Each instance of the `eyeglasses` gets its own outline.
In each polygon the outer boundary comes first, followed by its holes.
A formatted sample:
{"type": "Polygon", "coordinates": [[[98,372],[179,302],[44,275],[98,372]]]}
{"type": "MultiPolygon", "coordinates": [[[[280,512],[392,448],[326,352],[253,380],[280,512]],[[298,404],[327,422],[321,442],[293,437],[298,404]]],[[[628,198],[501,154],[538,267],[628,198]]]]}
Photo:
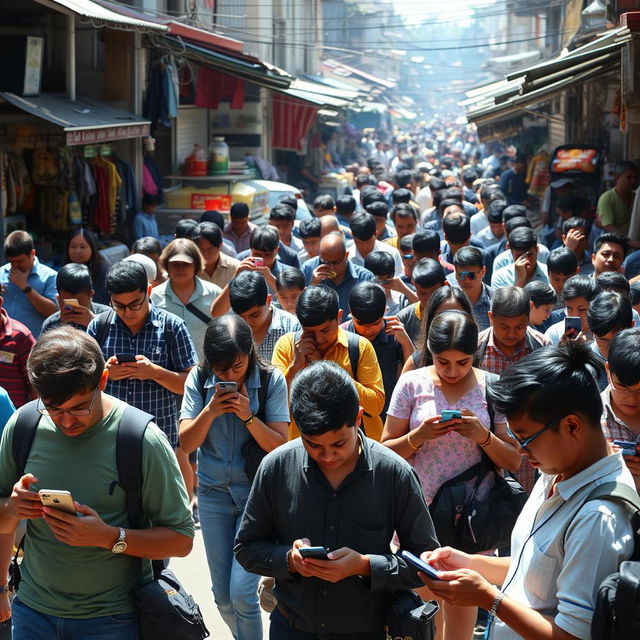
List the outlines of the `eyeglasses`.
{"type": "Polygon", "coordinates": [[[89,406],[81,409],[63,409],[46,407],[39,398],[36,408],[41,415],[43,415],[54,418],[59,418],[65,413],[73,417],[81,417],[90,415],[99,387],[96,387],[91,398],[89,406]]]}
{"type": "Polygon", "coordinates": [[[459,281],[463,281],[467,279],[473,281],[475,281],[478,276],[480,275],[479,272],[465,271],[463,271],[459,273],[456,273],[456,277],[459,281]]]}
{"type": "Polygon", "coordinates": [[[147,295],[146,293],[142,301],[138,303],[123,304],[115,302],[112,300],[109,301],[109,305],[116,311],[125,311],[128,309],[135,312],[139,311],[143,306],[147,300],[147,295]]]}
{"type": "Polygon", "coordinates": [[[640,396],[640,389],[635,390],[629,389],[626,387],[616,385],[612,380],[610,376],[609,379],[611,386],[615,391],[630,397],[636,397],[640,396]]]}
{"type": "Polygon", "coordinates": [[[341,265],[345,262],[346,258],[346,255],[345,257],[341,259],[336,261],[332,261],[320,260],[320,264],[323,264],[332,267],[340,266],[341,265]]]}
{"type": "Polygon", "coordinates": [[[507,424],[507,431],[508,435],[518,443],[521,448],[525,448],[529,446],[533,441],[545,432],[550,429],[557,425],[567,414],[565,414],[550,422],[541,429],[529,437],[524,439],[520,438],[514,434],[507,424]]]}

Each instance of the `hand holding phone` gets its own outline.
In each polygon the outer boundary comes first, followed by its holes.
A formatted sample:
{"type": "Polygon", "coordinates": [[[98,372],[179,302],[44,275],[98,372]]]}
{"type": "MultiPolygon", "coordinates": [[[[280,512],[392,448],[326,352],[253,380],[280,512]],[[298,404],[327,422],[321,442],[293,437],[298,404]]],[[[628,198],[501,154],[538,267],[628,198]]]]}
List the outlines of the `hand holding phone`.
{"type": "Polygon", "coordinates": [[[116,355],[117,363],[120,364],[132,362],[136,362],[136,358],[135,354],[121,353],[123,354],[118,354],[116,355]]]}
{"type": "Polygon", "coordinates": [[[299,550],[300,555],[304,558],[316,559],[325,560],[329,560],[328,555],[328,550],[321,546],[315,546],[313,547],[300,547],[299,550]]]}
{"type": "Polygon", "coordinates": [[[617,440],[613,440],[613,444],[619,447],[623,456],[634,456],[638,455],[638,447],[637,443],[628,441],[617,440]]]}
{"type": "Polygon", "coordinates": [[[457,410],[442,410],[440,422],[446,422],[450,420],[457,419],[461,419],[462,415],[461,411],[457,410]]]}
{"type": "Polygon", "coordinates": [[[219,381],[216,385],[219,392],[224,394],[235,393],[237,392],[237,383],[228,381],[219,381]]]}
{"type": "Polygon", "coordinates": [[[73,499],[69,491],[61,490],[53,490],[42,489],[38,493],[43,506],[59,510],[72,515],[77,515],[77,513],[73,499]]]}
{"type": "Polygon", "coordinates": [[[255,267],[264,267],[264,259],[261,257],[253,257],[252,259],[255,267]]]}
{"type": "Polygon", "coordinates": [[[401,557],[420,571],[426,574],[430,578],[434,580],[441,580],[438,571],[415,555],[410,552],[405,550],[401,552],[401,557]]]}
{"type": "Polygon", "coordinates": [[[565,326],[565,333],[571,331],[575,331],[575,335],[579,334],[582,328],[582,321],[580,317],[574,317],[568,316],[564,318],[565,326]]]}

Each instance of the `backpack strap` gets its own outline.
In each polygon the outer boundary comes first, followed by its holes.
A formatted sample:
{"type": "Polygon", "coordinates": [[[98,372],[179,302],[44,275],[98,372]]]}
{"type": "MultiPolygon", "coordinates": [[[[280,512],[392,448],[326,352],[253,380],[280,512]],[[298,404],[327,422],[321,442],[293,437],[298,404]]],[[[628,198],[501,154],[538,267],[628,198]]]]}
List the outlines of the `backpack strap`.
{"type": "Polygon", "coordinates": [[[195,383],[196,387],[200,394],[203,404],[203,408],[206,403],[206,393],[205,384],[210,374],[208,372],[202,365],[198,364],[196,367],[196,372],[195,383]]]}
{"type": "Polygon", "coordinates": [[[354,380],[357,380],[358,369],[360,353],[360,336],[354,332],[347,331],[348,354],[354,380]]]}
{"type": "Polygon", "coordinates": [[[476,353],[476,360],[479,368],[481,368],[484,360],[489,339],[488,334],[479,344],[476,353]]]}
{"type": "Polygon", "coordinates": [[[195,306],[193,303],[190,302],[185,305],[185,307],[189,312],[200,320],[205,324],[208,325],[211,320],[211,316],[208,316],[195,306]]]}
{"type": "Polygon", "coordinates": [[[33,443],[41,415],[37,410],[37,400],[33,400],[24,405],[19,409],[14,428],[12,440],[12,453],[16,467],[18,480],[23,477],[29,453],[33,443]]]}
{"type": "Polygon", "coordinates": [[[489,387],[496,383],[499,379],[499,375],[489,372],[484,371],[485,387],[485,398],[487,405],[487,411],[489,415],[490,421],[490,431],[493,432],[495,431],[495,410],[492,401],[488,392],[489,387]]]}
{"type": "Polygon", "coordinates": [[[533,352],[542,347],[543,345],[538,342],[530,333],[527,329],[525,336],[525,345],[527,349],[533,352]]]}
{"type": "Polygon", "coordinates": [[[149,423],[153,420],[153,416],[130,405],[126,405],[117,431],[116,450],[116,460],[120,487],[126,492],[127,510],[129,521],[131,528],[144,528],[144,521],[142,503],[142,487],[143,483],[142,468],[144,433],[149,423]]]}
{"type": "Polygon", "coordinates": [[[259,368],[260,382],[260,387],[258,390],[258,396],[259,406],[256,415],[262,422],[265,422],[266,401],[268,389],[272,375],[272,369],[265,369],[259,368]]]}
{"type": "Polygon", "coordinates": [[[114,309],[110,309],[101,313],[96,316],[96,332],[95,339],[99,346],[102,348],[108,333],[110,325],[115,314],[114,309]]]}

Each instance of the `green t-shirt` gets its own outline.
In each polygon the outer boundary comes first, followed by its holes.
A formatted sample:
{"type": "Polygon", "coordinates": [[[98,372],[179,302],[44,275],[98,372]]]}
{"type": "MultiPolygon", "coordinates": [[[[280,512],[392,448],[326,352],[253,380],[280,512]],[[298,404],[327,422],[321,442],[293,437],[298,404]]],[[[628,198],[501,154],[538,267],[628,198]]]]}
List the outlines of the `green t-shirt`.
{"type": "MultiPolygon", "coordinates": [[[[132,591],[139,583],[138,562],[134,557],[95,547],[73,547],[58,541],[43,518],[28,520],[19,597],[24,604],[44,614],[73,618],[99,617],[135,611],[132,591]]],[[[116,459],[116,433],[125,405],[114,398],[115,406],[104,419],[79,436],[69,437],[60,432],[47,417],[43,416],[39,423],[25,469],[39,480],[31,489],[69,490],[77,502],[90,506],[110,525],[128,527],[125,492],[119,487],[116,459]]],[[[155,526],[165,526],[180,534],[193,537],[194,527],[188,504],[188,499],[176,458],[165,435],[157,426],[152,424],[146,429],[143,450],[143,510],[155,526]]],[[[12,451],[12,440],[15,423],[15,413],[5,427],[0,444],[0,496],[7,497],[18,478],[12,451]]]]}
{"type": "Polygon", "coordinates": [[[614,225],[621,231],[623,235],[627,234],[629,230],[632,208],[625,203],[618,195],[613,188],[602,194],[598,201],[597,210],[601,225],[605,227],[609,225],[614,225]]]}

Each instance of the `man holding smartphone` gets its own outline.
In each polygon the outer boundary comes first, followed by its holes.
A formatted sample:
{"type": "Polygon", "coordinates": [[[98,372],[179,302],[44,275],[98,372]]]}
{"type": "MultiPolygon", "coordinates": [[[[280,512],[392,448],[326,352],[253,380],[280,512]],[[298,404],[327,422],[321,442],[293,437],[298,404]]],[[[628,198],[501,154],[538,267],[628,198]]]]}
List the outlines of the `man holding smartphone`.
{"type": "Polygon", "coordinates": [[[297,376],[291,388],[291,411],[301,431],[301,438],[280,447],[266,457],[256,475],[236,539],[235,557],[247,571],[275,578],[278,605],[271,615],[270,640],[309,640],[326,637],[383,640],[386,609],[392,592],[417,586],[416,569],[408,566],[404,559],[389,552],[395,530],[401,548],[417,554],[438,545],[418,477],[407,463],[381,445],[367,438],[359,429],[363,413],[355,385],[344,370],[334,363],[323,361],[312,364],[297,376]],[[302,550],[313,546],[324,547],[311,552],[302,550]]]}

